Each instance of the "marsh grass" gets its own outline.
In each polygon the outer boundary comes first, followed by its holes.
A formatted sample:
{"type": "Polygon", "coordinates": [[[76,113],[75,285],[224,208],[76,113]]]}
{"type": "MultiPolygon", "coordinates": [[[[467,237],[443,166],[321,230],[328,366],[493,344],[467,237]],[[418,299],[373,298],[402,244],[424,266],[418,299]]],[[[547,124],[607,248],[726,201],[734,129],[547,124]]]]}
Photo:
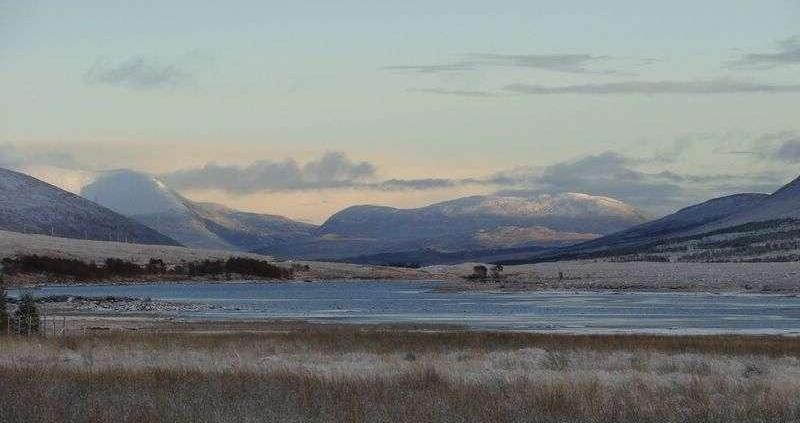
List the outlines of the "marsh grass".
{"type": "Polygon", "coordinates": [[[287,322],[245,323],[232,322],[223,324],[179,324],[154,332],[103,331],[85,336],[61,338],[40,338],[38,342],[45,344],[55,343],[76,347],[80,345],[105,344],[136,347],[159,348],[171,346],[204,350],[238,345],[244,348],[251,347],[255,344],[288,351],[307,350],[329,353],[352,352],[387,353],[396,352],[427,352],[456,350],[491,351],[527,348],[538,348],[555,352],[569,350],[615,351],[620,350],[644,352],[652,351],[676,353],[703,353],[729,355],[758,354],[776,357],[785,356],[800,356],[800,337],[744,335],[652,335],[642,334],[620,335],[581,335],[513,332],[479,332],[455,329],[444,326],[439,328],[399,326],[343,325],[325,325],[287,322]]]}
{"type": "Polygon", "coordinates": [[[11,422],[273,422],[619,422],[795,422],[800,420],[800,340],[784,337],[711,336],[706,337],[549,335],[452,331],[430,332],[396,329],[289,324],[261,332],[219,333],[191,332],[149,334],[107,333],[83,337],[51,338],[3,338],[0,342],[0,420],[11,422]]]}

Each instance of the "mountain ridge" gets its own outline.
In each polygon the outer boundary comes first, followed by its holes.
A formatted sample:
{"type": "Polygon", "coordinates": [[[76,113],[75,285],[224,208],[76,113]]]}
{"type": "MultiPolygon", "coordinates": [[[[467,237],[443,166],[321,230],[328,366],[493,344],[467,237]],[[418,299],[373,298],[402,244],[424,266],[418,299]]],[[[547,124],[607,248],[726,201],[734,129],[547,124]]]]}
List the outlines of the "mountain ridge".
{"type": "Polygon", "coordinates": [[[238,211],[219,204],[195,202],[183,196],[158,178],[147,173],[125,169],[121,169],[102,173],[80,191],[83,196],[96,199],[98,203],[104,205],[177,240],[187,247],[241,251],[248,251],[271,244],[292,241],[309,235],[315,226],[279,216],[238,211]]]}
{"type": "Polygon", "coordinates": [[[668,216],[593,240],[546,252],[534,252],[526,257],[519,257],[502,261],[506,264],[513,264],[591,258],[612,258],[616,260],[721,261],[771,261],[800,260],[800,178],[796,178],[771,194],[751,193],[735,194],[717,198],[684,208],[668,216]]]}
{"type": "Polygon", "coordinates": [[[0,167],[0,229],[17,232],[44,234],[76,239],[127,241],[145,244],[168,245],[180,245],[177,241],[131,219],[93,202],[28,175],[0,167]]]}
{"type": "Polygon", "coordinates": [[[285,257],[294,255],[306,258],[343,260],[365,256],[428,250],[450,253],[462,251],[562,245],[624,229],[646,220],[645,216],[629,205],[610,198],[577,193],[541,194],[529,197],[490,195],[464,197],[417,208],[404,209],[377,205],[355,205],[335,213],[316,230],[316,238],[255,251],[285,257]]]}

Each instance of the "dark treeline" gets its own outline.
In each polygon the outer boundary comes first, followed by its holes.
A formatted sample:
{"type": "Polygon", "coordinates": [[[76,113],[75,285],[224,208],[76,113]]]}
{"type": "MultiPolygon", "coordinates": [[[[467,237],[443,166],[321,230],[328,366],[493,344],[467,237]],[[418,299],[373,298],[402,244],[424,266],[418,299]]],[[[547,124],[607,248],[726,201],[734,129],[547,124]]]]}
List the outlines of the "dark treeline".
{"type": "Polygon", "coordinates": [[[234,274],[264,278],[285,279],[292,277],[294,269],[277,266],[266,261],[249,258],[237,257],[232,257],[226,260],[206,260],[191,262],[186,262],[172,266],[167,266],[161,259],[152,259],[144,266],[121,259],[109,258],[100,264],[72,259],[34,255],[26,255],[21,257],[3,259],[2,263],[5,273],[10,275],[22,273],[42,273],[51,275],[71,277],[77,280],[96,280],[112,277],[130,277],[140,275],[216,276],[234,274]]]}
{"type": "Polygon", "coordinates": [[[634,255],[614,257],[609,258],[608,261],[613,262],[670,262],[670,258],[667,256],[662,256],[654,254],[634,254],[634,255]]]}

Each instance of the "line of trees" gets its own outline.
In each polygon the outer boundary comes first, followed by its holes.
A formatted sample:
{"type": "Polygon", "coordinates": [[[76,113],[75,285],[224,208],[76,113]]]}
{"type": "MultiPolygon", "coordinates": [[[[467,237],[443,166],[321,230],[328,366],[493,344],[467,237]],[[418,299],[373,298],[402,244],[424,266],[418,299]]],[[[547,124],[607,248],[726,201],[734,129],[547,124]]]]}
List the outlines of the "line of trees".
{"type": "Polygon", "coordinates": [[[264,278],[281,279],[287,279],[292,277],[295,269],[277,266],[266,261],[242,257],[232,257],[226,260],[206,260],[182,263],[178,265],[168,266],[160,259],[151,258],[146,265],[140,265],[133,262],[114,258],[108,258],[101,264],[71,259],[34,255],[25,255],[20,257],[3,259],[2,264],[5,272],[9,274],[28,273],[42,273],[50,275],[71,277],[77,280],[98,280],[110,277],[128,277],[140,275],[156,275],[165,274],[188,276],[213,276],[234,274],[264,278]]]}

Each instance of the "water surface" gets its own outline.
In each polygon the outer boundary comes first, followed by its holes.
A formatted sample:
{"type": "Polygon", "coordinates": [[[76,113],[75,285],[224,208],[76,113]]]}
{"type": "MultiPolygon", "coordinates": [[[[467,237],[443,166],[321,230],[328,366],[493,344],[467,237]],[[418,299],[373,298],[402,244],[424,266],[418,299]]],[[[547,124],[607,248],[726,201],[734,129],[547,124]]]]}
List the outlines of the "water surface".
{"type": "Polygon", "coordinates": [[[435,292],[436,282],[335,281],[329,282],[242,283],[160,283],[124,285],[48,286],[27,290],[37,296],[61,295],[138,297],[187,304],[186,310],[159,312],[172,317],[190,319],[297,319],[301,320],[354,323],[383,323],[454,324],[476,329],[604,333],[621,332],[800,334],[800,299],[794,296],[738,294],[579,292],[525,292],[521,293],[435,292]]]}

